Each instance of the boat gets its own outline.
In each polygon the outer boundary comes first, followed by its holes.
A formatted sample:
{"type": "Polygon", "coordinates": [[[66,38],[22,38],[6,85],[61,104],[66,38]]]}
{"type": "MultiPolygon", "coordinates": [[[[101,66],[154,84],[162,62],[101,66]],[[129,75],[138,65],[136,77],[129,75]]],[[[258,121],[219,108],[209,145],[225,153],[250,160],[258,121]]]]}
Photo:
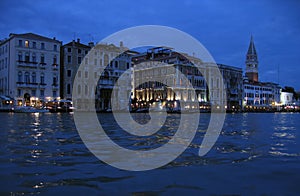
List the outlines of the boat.
{"type": "Polygon", "coordinates": [[[64,113],[73,112],[74,108],[72,104],[72,101],[68,100],[58,100],[60,101],[56,101],[52,102],[51,106],[47,107],[51,113],[64,113]]]}
{"type": "Polygon", "coordinates": [[[14,102],[12,98],[6,96],[0,95],[0,112],[10,112],[12,111],[14,102]]]}
{"type": "Polygon", "coordinates": [[[14,108],[13,107],[13,112],[18,113],[43,113],[48,112],[50,111],[44,108],[37,108],[30,106],[18,106],[14,108]]]}

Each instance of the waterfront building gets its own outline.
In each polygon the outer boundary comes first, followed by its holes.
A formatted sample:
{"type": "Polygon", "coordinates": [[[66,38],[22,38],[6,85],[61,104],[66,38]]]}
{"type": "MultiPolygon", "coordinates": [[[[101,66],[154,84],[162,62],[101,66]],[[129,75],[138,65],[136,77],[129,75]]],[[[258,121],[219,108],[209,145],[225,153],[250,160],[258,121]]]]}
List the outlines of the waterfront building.
{"type": "Polygon", "coordinates": [[[206,83],[204,77],[203,77],[206,72],[204,63],[198,58],[190,56],[186,57],[179,53],[172,51],[172,48],[166,47],[155,47],[147,49],[147,52],[136,55],[132,58],[133,66],[133,92],[132,97],[133,101],[132,106],[139,108],[148,107],[152,104],[159,103],[169,108],[176,109],[179,105],[179,100],[181,109],[188,109],[199,108],[199,103],[203,103],[208,101],[207,98],[206,83]]]}
{"type": "Polygon", "coordinates": [[[92,41],[87,45],[80,43],[80,39],[77,39],[77,41],[74,40],[66,44],[61,47],[61,76],[60,74],[61,80],[61,85],[60,94],[63,99],[66,99],[71,100],[72,98],[73,82],[78,69],[84,57],[88,52],[94,45],[92,41]]]}
{"type": "Polygon", "coordinates": [[[280,94],[280,101],[282,105],[286,105],[291,104],[294,102],[293,95],[293,93],[291,92],[287,92],[281,91],[280,94]]]}
{"type": "Polygon", "coordinates": [[[9,38],[5,39],[0,42],[0,94],[14,99],[18,105],[29,105],[40,106],[45,101],[52,99],[60,99],[60,67],[59,63],[61,42],[54,38],[50,38],[31,33],[26,33],[24,34],[10,34],[9,38]]]}
{"type": "Polygon", "coordinates": [[[138,53],[131,51],[129,51],[121,41],[119,46],[115,46],[114,44],[108,44],[100,43],[94,46],[87,55],[83,58],[83,66],[80,67],[77,74],[80,82],[76,82],[76,97],[73,97],[76,105],[80,106],[79,110],[93,110],[88,106],[92,106],[91,101],[95,101],[95,107],[97,111],[110,111],[112,107],[111,97],[117,100],[114,105],[114,109],[119,110],[123,110],[128,107],[131,91],[131,78],[130,78],[132,64],[131,63],[131,56],[132,56],[138,53]],[[129,79],[117,82],[127,69],[130,73],[126,73],[129,79]],[[96,88],[92,85],[96,83],[96,88]],[[94,96],[94,100],[90,99],[94,96]]]}
{"type": "Polygon", "coordinates": [[[227,111],[239,111],[242,109],[243,93],[243,75],[242,68],[221,64],[217,64],[220,71],[223,77],[223,81],[226,89],[227,105],[226,107],[227,111]]]}
{"type": "Polygon", "coordinates": [[[278,84],[270,82],[256,82],[246,79],[244,79],[244,106],[249,106],[266,107],[280,102],[280,88],[278,84]]]}
{"type": "Polygon", "coordinates": [[[258,79],[258,59],[252,35],[251,37],[250,44],[246,56],[246,69],[245,78],[243,79],[244,91],[244,95],[243,106],[245,110],[267,110],[269,107],[277,105],[280,101],[280,87],[278,84],[271,82],[260,82],[258,79]]]}

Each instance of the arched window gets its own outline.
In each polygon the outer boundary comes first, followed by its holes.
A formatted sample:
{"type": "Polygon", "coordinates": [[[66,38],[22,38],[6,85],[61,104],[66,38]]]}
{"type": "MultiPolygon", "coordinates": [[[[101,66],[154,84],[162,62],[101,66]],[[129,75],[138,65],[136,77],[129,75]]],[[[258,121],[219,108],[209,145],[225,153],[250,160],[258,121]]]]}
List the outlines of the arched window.
{"type": "Polygon", "coordinates": [[[18,73],[18,82],[22,82],[22,72],[20,70],[18,73]]]}
{"type": "Polygon", "coordinates": [[[36,73],[34,71],[32,74],[32,83],[36,83],[36,73]]]}
{"type": "Polygon", "coordinates": [[[56,54],[53,58],[53,64],[57,64],[57,57],[56,54]]]}
{"type": "Polygon", "coordinates": [[[45,63],[45,59],[44,54],[41,54],[40,59],[40,63],[45,63]]]}
{"type": "Polygon", "coordinates": [[[36,63],[34,62],[36,62],[36,54],[34,52],[32,55],[32,62],[36,63]]]}
{"type": "Polygon", "coordinates": [[[85,85],[85,95],[88,95],[88,87],[89,86],[85,85]]]}
{"type": "Polygon", "coordinates": [[[77,88],[77,92],[80,96],[81,92],[81,86],[79,84],[77,88]]]}
{"type": "Polygon", "coordinates": [[[109,62],[109,56],[106,54],[104,54],[104,66],[108,66],[109,62]]]}
{"type": "Polygon", "coordinates": [[[25,72],[25,82],[26,84],[30,83],[30,79],[29,72],[25,72]]]}
{"type": "Polygon", "coordinates": [[[22,52],[19,52],[18,55],[18,61],[22,61],[23,60],[22,56],[22,52]]]}
{"type": "Polygon", "coordinates": [[[45,84],[44,77],[44,73],[41,73],[40,78],[40,82],[41,84],[45,84]]]}
{"type": "Polygon", "coordinates": [[[25,61],[27,64],[30,60],[29,57],[29,53],[27,52],[25,55],[25,61]]]}

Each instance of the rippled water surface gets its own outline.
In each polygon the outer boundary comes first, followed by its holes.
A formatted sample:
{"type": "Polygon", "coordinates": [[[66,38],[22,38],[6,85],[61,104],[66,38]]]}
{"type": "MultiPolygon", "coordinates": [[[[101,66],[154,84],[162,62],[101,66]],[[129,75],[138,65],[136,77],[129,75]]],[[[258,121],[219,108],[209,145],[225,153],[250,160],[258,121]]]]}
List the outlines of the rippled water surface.
{"type": "MultiPolygon", "coordinates": [[[[209,114],[201,114],[198,132],[188,149],[176,159],[167,165],[158,169],[141,172],[133,172],[117,169],[106,164],[96,158],[84,145],[75,127],[72,114],[34,114],[0,113],[1,122],[0,127],[0,195],[40,194],[44,195],[65,194],[83,195],[138,194],[181,195],[185,193],[199,195],[199,194],[224,195],[240,194],[245,195],[300,195],[300,114],[285,113],[265,114],[246,113],[242,114],[227,114],[226,119],[222,132],[213,148],[203,157],[198,157],[198,151],[210,118],[209,114]]],[[[163,129],[154,135],[146,138],[132,137],[125,132],[114,122],[112,114],[99,114],[100,121],[109,136],[119,145],[131,149],[145,150],[159,147],[167,142],[175,134],[180,118],[179,114],[169,115],[163,129]]],[[[134,118],[141,123],[145,123],[149,120],[149,116],[142,114],[134,114],[134,118]]]]}

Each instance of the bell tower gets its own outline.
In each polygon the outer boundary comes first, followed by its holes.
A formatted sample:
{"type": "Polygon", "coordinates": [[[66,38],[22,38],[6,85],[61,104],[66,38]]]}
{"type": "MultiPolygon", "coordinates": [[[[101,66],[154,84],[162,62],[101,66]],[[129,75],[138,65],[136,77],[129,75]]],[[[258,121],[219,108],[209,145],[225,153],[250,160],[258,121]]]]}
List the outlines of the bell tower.
{"type": "Polygon", "coordinates": [[[250,82],[251,81],[258,82],[258,60],[256,51],[252,35],[251,34],[251,38],[250,43],[246,57],[246,76],[250,82]]]}

